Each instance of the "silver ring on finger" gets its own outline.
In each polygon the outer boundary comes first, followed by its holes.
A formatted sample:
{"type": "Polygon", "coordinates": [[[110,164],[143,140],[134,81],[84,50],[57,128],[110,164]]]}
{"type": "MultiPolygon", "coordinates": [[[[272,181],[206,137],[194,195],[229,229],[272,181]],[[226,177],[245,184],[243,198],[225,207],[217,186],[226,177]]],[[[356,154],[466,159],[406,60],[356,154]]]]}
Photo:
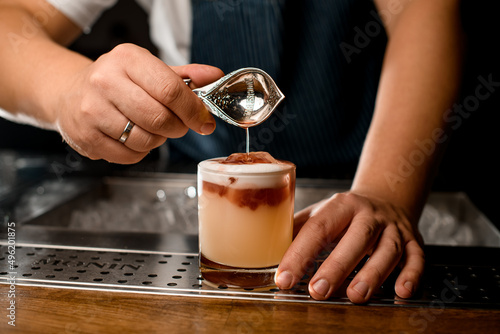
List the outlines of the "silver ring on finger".
{"type": "Polygon", "coordinates": [[[121,143],[125,143],[129,136],[131,131],[135,124],[131,121],[128,121],[127,125],[126,126],[119,139],[119,140],[121,143]]]}

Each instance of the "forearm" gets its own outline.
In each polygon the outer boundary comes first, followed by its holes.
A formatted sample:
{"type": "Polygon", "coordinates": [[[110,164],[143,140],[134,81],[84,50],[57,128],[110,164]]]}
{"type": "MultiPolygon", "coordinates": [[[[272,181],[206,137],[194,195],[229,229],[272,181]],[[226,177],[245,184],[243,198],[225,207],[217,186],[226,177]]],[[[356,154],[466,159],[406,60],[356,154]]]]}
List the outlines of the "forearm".
{"type": "Polygon", "coordinates": [[[31,13],[30,8],[9,4],[4,0],[0,5],[0,35],[7,37],[0,39],[0,70],[2,74],[0,78],[0,107],[6,110],[11,114],[9,118],[47,128],[55,128],[56,117],[54,113],[57,108],[56,92],[63,90],[63,79],[90,63],[89,59],[68,50],[58,43],[68,43],[78,34],[80,30],[59,13],[51,12],[48,7],[39,8],[31,13]],[[63,26],[64,34],[54,32],[55,26],[63,26]],[[46,21],[39,21],[36,17],[49,17],[46,21]],[[36,15],[32,13],[45,13],[46,16],[36,15]]]}
{"type": "Polygon", "coordinates": [[[364,147],[352,189],[354,192],[383,198],[405,209],[411,220],[416,220],[419,215],[447,136],[446,124],[443,115],[453,102],[459,87],[462,43],[461,39],[458,1],[432,1],[420,0],[411,2],[405,9],[389,32],[389,40],[380,81],[374,116],[364,147]]]}

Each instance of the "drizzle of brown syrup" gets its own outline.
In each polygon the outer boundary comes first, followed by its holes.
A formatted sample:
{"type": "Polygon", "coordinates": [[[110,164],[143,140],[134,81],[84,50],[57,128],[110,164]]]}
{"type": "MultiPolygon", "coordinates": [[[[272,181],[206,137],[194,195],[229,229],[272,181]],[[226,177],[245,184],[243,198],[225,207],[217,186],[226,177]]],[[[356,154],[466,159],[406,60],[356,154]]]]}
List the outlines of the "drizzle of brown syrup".
{"type": "Polygon", "coordinates": [[[226,164],[247,164],[264,163],[268,163],[275,164],[280,162],[272,157],[268,152],[258,151],[257,152],[241,153],[236,153],[232,154],[224,160],[219,163],[226,164]]]}

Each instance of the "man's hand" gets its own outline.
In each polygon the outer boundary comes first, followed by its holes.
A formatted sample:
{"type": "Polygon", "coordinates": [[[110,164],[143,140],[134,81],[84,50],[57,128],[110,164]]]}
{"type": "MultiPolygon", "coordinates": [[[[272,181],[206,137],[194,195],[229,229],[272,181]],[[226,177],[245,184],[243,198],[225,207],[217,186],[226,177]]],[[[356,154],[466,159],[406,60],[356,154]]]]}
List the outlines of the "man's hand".
{"type": "Polygon", "coordinates": [[[172,68],[143,48],[130,44],[121,44],[95,61],[64,48],[82,33],[81,29],[63,14],[44,1],[18,0],[2,0],[0,4],[0,35],[11,37],[0,39],[0,87],[0,107],[6,111],[4,116],[12,120],[59,131],[65,140],[80,153],[92,159],[104,159],[112,162],[128,164],[141,160],[150,150],[162,144],[166,139],[182,136],[190,129],[202,134],[208,134],[214,131],[215,121],[191,89],[211,83],[223,75],[222,71],[214,67],[199,65],[189,65],[172,68]],[[129,121],[134,123],[127,139],[123,144],[119,140],[129,121]],[[38,20],[40,12],[51,16],[49,20],[38,20]],[[187,87],[181,78],[191,78],[191,85],[187,87]],[[28,36],[25,32],[28,23],[31,30],[28,36]]]}
{"type": "Polygon", "coordinates": [[[223,75],[222,71],[214,67],[199,65],[189,65],[171,68],[146,50],[131,44],[121,44],[75,74],[60,93],[60,97],[57,101],[55,121],[58,129],[68,143],[81,154],[93,159],[104,159],[111,162],[128,164],[140,161],[150,150],[163,144],[167,138],[177,138],[183,136],[190,128],[201,134],[211,134],[215,128],[215,121],[203,104],[181,79],[190,77],[192,87],[202,86],[214,81],[223,75]],[[129,120],[135,123],[126,142],[122,144],[118,141],[129,120]]]}
{"type": "Polygon", "coordinates": [[[396,283],[396,293],[403,298],[409,298],[416,289],[424,268],[424,257],[421,245],[421,238],[415,226],[411,223],[402,209],[395,207],[386,201],[357,194],[353,192],[337,194],[326,200],[306,208],[295,215],[295,230],[299,232],[285,254],[278,269],[276,283],[282,289],[292,288],[300,280],[310,265],[321,251],[336,241],[339,242],[311,279],[309,285],[309,292],[313,298],[319,300],[328,299],[339,287],[364,257],[369,254],[369,259],[356,275],[347,290],[348,298],[355,303],[363,303],[369,300],[373,293],[385,280],[397,265],[401,264],[402,268],[396,283]]]}

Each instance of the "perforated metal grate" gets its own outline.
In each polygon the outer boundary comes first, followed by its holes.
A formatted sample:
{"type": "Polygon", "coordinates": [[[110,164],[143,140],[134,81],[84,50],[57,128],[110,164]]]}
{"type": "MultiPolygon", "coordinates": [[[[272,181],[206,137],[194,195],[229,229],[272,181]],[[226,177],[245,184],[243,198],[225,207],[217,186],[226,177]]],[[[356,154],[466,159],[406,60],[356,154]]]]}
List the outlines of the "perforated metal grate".
{"type": "MultiPolygon", "coordinates": [[[[273,287],[262,289],[229,289],[223,286],[217,288],[206,284],[200,274],[198,266],[198,255],[189,253],[170,253],[135,251],[124,251],[109,249],[90,249],[69,247],[63,248],[16,246],[16,258],[14,266],[10,268],[7,245],[1,245],[0,250],[0,283],[8,283],[11,276],[15,275],[16,284],[21,285],[82,289],[124,291],[129,292],[223,298],[343,304],[350,303],[345,295],[345,288],[359,268],[355,270],[333,297],[326,301],[316,301],[310,298],[307,289],[309,279],[327,255],[323,254],[311,269],[295,287],[286,291],[273,287]]],[[[413,300],[401,300],[396,297],[393,290],[395,275],[391,276],[375,294],[370,304],[377,305],[404,306],[500,308],[500,268],[493,266],[430,265],[427,270],[420,293],[413,300]]]]}
{"type": "Polygon", "coordinates": [[[15,273],[17,284],[28,285],[64,287],[77,287],[91,289],[125,290],[132,292],[146,292],[170,294],[229,295],[239,297],[258,294],[259,298],[275,298],[280,295],[302,299],[309,299],[306,281],[301,282],[293,289],[289,291],[281,291],[275,287],[264,289],[254,289],[237,290],[224,287],[214,288],[206,284],[200,274],[197,254],[161,253],[152,253],[137,251],[90,250],[69,248],[25,247],[16,246],[16,264],[10,269],[7,260],[7,246],[2,246],[0,260],[0,283],[15,273]]]}
{"type": "MultiPolygon", "coordinates": [[[[310,273],[306,274],[298,284],[290,290],[281,290],[276,287],[257,289],[229,289],[225,286],[213,287],[206,283],[201,276],[198,266],[198,255],[187,253],[168,253],[133,251],[127,251],[78,249],[70,247],[60,248],[16,246],[16,265],[10,269],[7,262],[8,247],[3,245],[0,249],[0,283],[5,282],[14,271],[16,278],[16,283],[20,285],[28,285],[67,288],[116,290],[131,292],[199,296],[210,296],[243,299],[264,299],[288,301],[317,302],[310,298],[307,289],[308,282],[313,272],[322,261],[320,258],[310,273]]],[[[345,296],[338,294],[327,303],[350,303],[345,296]]]]}

